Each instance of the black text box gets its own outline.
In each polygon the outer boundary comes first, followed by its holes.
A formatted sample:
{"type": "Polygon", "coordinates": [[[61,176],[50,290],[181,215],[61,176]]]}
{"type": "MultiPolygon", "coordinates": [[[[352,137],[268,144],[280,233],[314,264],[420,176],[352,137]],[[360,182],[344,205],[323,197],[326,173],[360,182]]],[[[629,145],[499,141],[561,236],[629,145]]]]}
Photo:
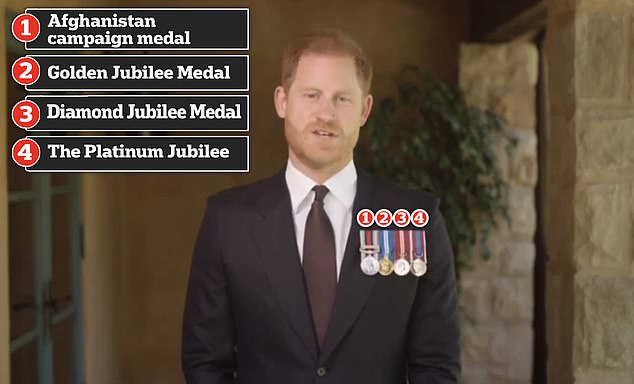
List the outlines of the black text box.
{"type": "Polygon", "coordinates": [[[26,170],[30,172],[249,172],[249,138],[244,136],[167,136],[161,137],[135,136],[32,136],[28,138],[35,140],[40,148],[40,157],[37,163],[26,170]]]}
{"type": "Polygon", "coordinates": [[[25,11],[35,16],[40,22],[41,32],[34,41],[26,43],[26,49],[47,50],[137,50],[141,49],[164,50],[249,50],[249,8],[30,8],[25,11]],[[181,39],[183,44],[177,44],[181,39]]]}
{"type": "Polygon", "coordinates": [[[232,96],[192,95],[153,95],[133,96],[129,95],[67,96],[34,95],[25,97],[36,104],[40,111],[40,119],[37,125],[28,131],[188,131],[248,131],[249,123],[249,101],[247,95],[232,96]]]}
{"type": "Polygon", "coordinates": [[[232,91],[249,91],[249,69],[248,56],[244,55],[227,56],[215,55],[35,55],[28,55],[38,62],[40,69],[40,76],[36,82],[26,87],[27,90],[40,91],[91,91],[95,90],[108,91],[128,90],[133,91],[190,91],[194,90],[205,91],[223,90],[232,91]]]}

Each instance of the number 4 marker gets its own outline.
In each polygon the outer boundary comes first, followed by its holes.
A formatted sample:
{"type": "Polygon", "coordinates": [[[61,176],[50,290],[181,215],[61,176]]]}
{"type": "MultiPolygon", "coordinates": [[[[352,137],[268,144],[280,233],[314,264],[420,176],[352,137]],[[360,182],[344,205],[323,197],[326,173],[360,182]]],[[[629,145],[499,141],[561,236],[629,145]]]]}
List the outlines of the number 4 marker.
{"type": "Polygon", "coordinates": [[[421,228],[426,226],[429,220],[429,216],[427,212],[423,209],[417,209],[412,212],[411,217],[411,223],[417,227],[421,228]]]}
{"type": "Polygon", "coordinates": [[[13,145],[12,150],[12,155],[13,159],[19,166],[24,167],[29,167],[34,165],[39,160],[40,156],[40,148],[38,144],[33,140],[28,138],[24,138],[19,140],[13,145]]]}

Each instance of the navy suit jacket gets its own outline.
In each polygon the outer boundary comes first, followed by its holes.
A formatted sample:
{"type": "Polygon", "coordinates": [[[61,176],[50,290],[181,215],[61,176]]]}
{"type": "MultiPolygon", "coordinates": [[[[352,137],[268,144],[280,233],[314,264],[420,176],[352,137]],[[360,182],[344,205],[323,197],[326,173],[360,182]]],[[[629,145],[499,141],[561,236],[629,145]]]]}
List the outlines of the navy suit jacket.
{"type": "Polygon", "coordinates": [[[230,189],[210,197],[194,250],[184,314],[182,348],[182,367],[188,384],[294,384],[313,383],[346,384],[405,384],[408,378],[410,384],[457,384],[460,371],[459,354],[459,320],[453,255],[443,219],[438,209],[439,199],[425,193],[406,189],[375,179],[358,169],[357,193],[353,205],[353,217],[337,288],[336,298],[329,328],[322,349],[317,344],[296,241],[290,199],[283,170],[271,177],[251,184],[230,189]],[[394,210],[424,208],[430,214],[430,222],[426,227],[428,259],[428,272],[423,276],[367,276],[360,270],[359,233],[356,214],[362,208],[394,210]]]}

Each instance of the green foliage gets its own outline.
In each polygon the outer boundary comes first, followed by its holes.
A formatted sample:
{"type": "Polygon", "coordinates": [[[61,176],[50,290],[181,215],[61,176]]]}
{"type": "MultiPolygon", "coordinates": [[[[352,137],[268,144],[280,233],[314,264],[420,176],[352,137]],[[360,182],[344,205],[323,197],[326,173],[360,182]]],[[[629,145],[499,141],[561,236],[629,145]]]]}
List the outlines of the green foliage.
{"type": "Polygon", "coordinates": [[[377,176],[392,180],[407,187],[429,191],[441,198],[441,210],[445,219],[456,257],[458,271],[472,264],[474,244],[480,244],[482,254],[486,259],[491,255],[487,240],[499,217],[510,220],[506,204],[507,185],[502,177],[496,156],[496,147],[501,144],[509,156],[515,142],[505,130],[503,121],[491,111],[469,106],[462,92],[456,87],[448,85],[418,67],[406,67],[397,83],[398,97],[384,99],[375,109],[366,128],[370,136],[366,142],[357,147],[356,158],[360,165],[377,176]]]}

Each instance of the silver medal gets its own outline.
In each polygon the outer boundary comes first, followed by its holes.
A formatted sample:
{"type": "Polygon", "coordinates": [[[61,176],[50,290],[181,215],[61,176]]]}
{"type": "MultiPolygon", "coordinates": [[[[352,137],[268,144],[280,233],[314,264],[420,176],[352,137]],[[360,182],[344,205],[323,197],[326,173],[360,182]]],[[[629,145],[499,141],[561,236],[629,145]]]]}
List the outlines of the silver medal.
{"type": "Polygon", "coordinates": [[[397,275],[402,276],[403,276],[407,275],[410,271],[410,263],[406,260],[403,258],[399,258],[394,264],[394,271],[397,275]]]}
{"type": "Polygon", "coordinates": [[[424,275],[427,271],[427,266],[425,262],[420,258],[416,258],[412,263],[411,267],[411,271],[414,275],[419,277],[424,275]]]}
{"type": "Polygon", "coordinates": [[[375,275],[379,272],[380,268],[379,262],[376,257],[371,256],[367,256],[362,258],[361,263],[361,269],[363,273],[369,276],[371,276],[375,275]]]}

